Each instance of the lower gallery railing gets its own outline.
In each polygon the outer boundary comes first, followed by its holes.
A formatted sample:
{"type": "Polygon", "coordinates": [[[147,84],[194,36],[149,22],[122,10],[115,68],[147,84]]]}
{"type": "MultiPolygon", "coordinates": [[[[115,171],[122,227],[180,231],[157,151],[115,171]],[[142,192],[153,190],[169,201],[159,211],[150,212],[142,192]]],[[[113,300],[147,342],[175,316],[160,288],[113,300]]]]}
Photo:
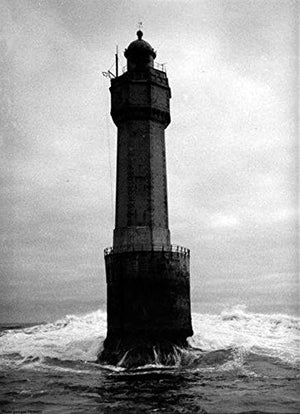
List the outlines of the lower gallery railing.
{"type": "Polygon", "coordinates": [[[144,245],[140,244],[142,245],[133,245],[135,246],[130,245],[114,247],[109,247],[104,249],[104,256],[116,253],[139,251],[156,251],[182,253],[185,255],[190,256],[190,250],[187,248],[181,246],[175,245],[158,245],[154,244],[150,246],[148,245],[144,245]]]}

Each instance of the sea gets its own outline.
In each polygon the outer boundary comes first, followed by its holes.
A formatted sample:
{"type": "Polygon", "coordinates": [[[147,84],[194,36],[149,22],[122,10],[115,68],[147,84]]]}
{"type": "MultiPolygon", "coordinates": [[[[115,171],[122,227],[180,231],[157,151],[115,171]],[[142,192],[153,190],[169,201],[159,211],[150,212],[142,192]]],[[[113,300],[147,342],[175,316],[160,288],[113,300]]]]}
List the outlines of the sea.
{"type": "Polygon", "coordinates": [[[76,414],[99,413],[241,413],[300,413],[299,388],[300,347],[299,342],[299,317],[283,314],[252,313],[240,305],[215,314],[193,313],[194,336],[189,339],[190,349],[179,352],[175,367],[163,366],[158,359],[154,364],[127,370],[119,366],[100,365],[95,362],[106,335],[106,313],[102,309],[79,315],[68,315],[56,321],[41,324],[2,326],[0,341],[0,377],[1,413],[72,413],[76,414]]]}

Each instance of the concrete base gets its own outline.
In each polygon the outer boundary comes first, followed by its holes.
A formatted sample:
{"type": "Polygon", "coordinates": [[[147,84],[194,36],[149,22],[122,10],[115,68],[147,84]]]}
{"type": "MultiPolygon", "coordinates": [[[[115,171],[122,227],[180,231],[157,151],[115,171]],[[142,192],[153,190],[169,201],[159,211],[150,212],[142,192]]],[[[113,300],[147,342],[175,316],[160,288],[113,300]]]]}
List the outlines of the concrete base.
{"type": "Polygon", "coordinates": [[[189,256],[181,252],[144,251],[136,252],[113,253],[105,256],[107,280],[107,308],[108,326],[107,337],[104,343],[104,349],[99,357],[99,362],[130,367],[157,362],[157,355],[160,355],[159,360],[166,364],[175,363],[176,355],[176,347],[187,347],[186,338],[193,335],[191,322],[190,299],[189,270],[189,256]]]}

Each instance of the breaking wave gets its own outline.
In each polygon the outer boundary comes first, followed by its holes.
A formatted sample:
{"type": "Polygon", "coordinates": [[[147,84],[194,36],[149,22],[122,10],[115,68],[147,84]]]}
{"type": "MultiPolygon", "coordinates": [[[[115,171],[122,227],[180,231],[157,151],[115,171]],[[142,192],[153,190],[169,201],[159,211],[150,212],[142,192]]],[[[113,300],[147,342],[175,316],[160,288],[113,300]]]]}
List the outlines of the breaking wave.
{"type": "MultiPolygon", "coordinates": [[[[231,309],[225,310],[219,315],[193,313],[193,320],[194,336],[189,340],[192,350],[177,350],[178,356],[178,366],[187,366],[197,369],[213,369],[217,363],[223,370],[232,369],[236,366],[242,366],[245,354],[253,355],[257,358],[275,358],[294,367],[300,361],[299,342],[300,318],[287,315],[275,314],[271,315],[247,312],[244,306],[238,306],[231,309]]],[[[99,310],[85,315],[69,315],[55,322],[24,328],[4,330],[1,334],[0,341],[0,366],[27,366],[40,368],[55,366],[56,369],[68,370],[82,369],[82,363],[87,364],[90,368],[96,360],[100,348],[106,334],[106,313],[99,310]]],[[[155,366],[144,367],[140,369],[163,368],[157,359],[155,366]]],[[[107,369],[122,370],[118,367],[101,367],[107,369]]]]}

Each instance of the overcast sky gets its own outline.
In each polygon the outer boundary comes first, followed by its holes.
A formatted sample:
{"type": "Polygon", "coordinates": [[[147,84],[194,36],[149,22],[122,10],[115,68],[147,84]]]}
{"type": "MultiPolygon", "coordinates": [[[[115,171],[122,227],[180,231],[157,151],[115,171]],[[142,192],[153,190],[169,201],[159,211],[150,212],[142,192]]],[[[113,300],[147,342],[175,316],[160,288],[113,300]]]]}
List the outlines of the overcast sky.
{"type": "Polygon", "coordinates": [[[94,0],[0,0],[0,7],[1,163],[1,263],[1,322],[47,320],[68,313],[74,313],[105,306],[105,281],[103,249],[111,245],[114,220],[116,129],[110,118],[109,80],[101,75],[114,63],[115,45],[119,45],[121,65],[125,65],[124,50],[135,37],[138,22],[143,21],[144,37],[157,52],[156,62],[165,63],[172,92],[171,109],[172,122],[166,132],[170,227],[172,242],[191,248],[191,276],[193,309],[218,311],[225,306],[243,303],[257,311],[295,312],[297,287],[296,250],[296,142],[297,83],[296,74],[297,50],[297,1],[279,0],[232,1],[218,0],[103,1],[94,0]]]}

